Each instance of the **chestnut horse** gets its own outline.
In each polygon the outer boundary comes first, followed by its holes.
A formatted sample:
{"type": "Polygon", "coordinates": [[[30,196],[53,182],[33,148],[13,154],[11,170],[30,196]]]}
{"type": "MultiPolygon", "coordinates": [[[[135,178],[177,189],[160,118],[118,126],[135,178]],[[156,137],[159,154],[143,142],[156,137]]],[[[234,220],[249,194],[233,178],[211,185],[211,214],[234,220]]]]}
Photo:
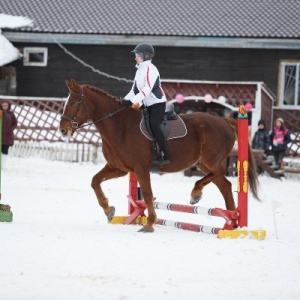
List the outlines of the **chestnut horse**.
{"type": "MultiPolygon", "coordinates": [[[[127,108],[117,98],[98,88],[87,85],[79,85],[75,80],[65,81],[70,93],[69,94],[60,123],[60,130],[63,136],[70,136],[78,129],[89,124],[95,124],[102,138],[102,150],[107,163],[92,179],[91,185],[96,195],[98,202],[108,219],[112,219],[115,213],[115,208],[109,205],[109,202],[101,188],[101,183],[107,180],[120,177],[132,172],[136,174],[147,208],[148,214],[147,223],[138,231],[147,232],[154,232],[153,226],[157,219],[153,204],[153,196],[150,178],[150,172],[152,161],[152,142],[143,135],[140,130],[140,123],[142,116],[141,109],[127,108]]],[[[201,179],[196,181],[191,193],[191,203],[195,204],[201,199],[203,187],[212,182],[218,187],[225,201],[227,210],[235,210],[236,208],[233,196],[231,182],[225,178],[225,162],[231,151],[235,141],[237,122],[233,119],[229,121],[213,115],[201,112],[181,115],[187,129],[187,135],[182,138],[169,140],[170,156],[171,163],[157,167],[161,173],[177,172],[185,170],[196,164],[199,169],[206,175],[201,179]]],[[[257,193],[257,175],[255,163],[248,144],[249,154],[249,182],[250,190],[255,198],[259,200],[257,193]]]]}

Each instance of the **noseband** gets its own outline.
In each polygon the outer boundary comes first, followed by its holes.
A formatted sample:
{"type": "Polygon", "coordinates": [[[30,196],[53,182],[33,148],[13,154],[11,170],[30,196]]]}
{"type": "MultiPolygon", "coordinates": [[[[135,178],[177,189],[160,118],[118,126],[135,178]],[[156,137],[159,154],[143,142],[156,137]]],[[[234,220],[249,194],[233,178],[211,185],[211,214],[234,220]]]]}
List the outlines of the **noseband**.
{"type": "Polygon", "coordinates": [[[82,103],[83,103],[86,110],[92,119],[93,119],[93,117],[85,101],[84,100],[83,88],[81,85],[81,93],[69,93],[69,97],[71,95],[80,95],[80,99],[78,102],[74,116],[72,117],[67,116],[63,115],[61,116],[61,120],[63,120],[70,121],[71,125],[71,128],[75,129],[75,130],[94,124],[98,123],[104,120],[113,116],[125,108],[125,106],[122,107],[116,111],[112,113],[110,113],[106,116],[95,121],[81,125],[82,126],[79,126],[77,121],[76,118],[79,111],[81,107],[82,103]]]}

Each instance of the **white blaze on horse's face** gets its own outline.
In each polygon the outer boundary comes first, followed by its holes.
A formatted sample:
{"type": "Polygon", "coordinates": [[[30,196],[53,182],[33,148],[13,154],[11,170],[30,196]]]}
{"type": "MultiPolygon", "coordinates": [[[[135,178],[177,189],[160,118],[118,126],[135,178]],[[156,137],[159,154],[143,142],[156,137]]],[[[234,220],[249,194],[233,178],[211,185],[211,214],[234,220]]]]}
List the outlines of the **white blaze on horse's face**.
{"type": "Polygon", "coordinates": [[[68,95],[68,96],[65,102],[63,110],[63,115],[65,112],[65,110],[68,103],[69,99],[71,95],[68,95]]]}
{"type": "Polygon", "coordinates": [[[68,140],[70,140],[71,136],[72,136],[73,132],[71,128],[68,128],[66,137],[64,137],[68,140]]]}
{"type": "MultiPolygon", "coordinates": [[[[64,138],[67,140],[69,140],[74,132],[76,131],[74,130],[76,129],[72,128],[71,123],[70,125],[67,129],[67,130],[63,132],[62,130],[61,130],[63,133],[64,138]]],[[[61,115],[64,115],[67,107],[69,103],[69,100],[71,96],[71,94],[69,94],[65,102],[63,110],[63,114],[61,115]]]]}

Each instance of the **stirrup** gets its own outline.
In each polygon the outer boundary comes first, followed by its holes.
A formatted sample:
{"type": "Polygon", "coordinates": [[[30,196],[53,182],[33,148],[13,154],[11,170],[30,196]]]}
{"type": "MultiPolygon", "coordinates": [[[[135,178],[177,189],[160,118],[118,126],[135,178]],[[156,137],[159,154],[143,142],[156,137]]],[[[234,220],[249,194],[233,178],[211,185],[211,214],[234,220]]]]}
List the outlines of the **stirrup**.
{"type": "Polygon", "coordinates": [[[167,154],[165,154],[162,150],[160,157],[153,161],[154,164],[164,165],[165,164],[169,164],[170,162],[170,160],[167,154]]]}

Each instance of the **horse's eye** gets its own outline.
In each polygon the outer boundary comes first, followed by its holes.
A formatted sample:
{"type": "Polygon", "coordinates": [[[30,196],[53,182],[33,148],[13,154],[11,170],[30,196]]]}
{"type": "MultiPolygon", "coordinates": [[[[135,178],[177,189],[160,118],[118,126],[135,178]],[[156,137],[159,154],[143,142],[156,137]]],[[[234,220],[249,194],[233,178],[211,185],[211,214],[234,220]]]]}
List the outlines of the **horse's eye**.
{"type": "Polygon", "coordinates": [[[72,106],[74,106],[76,103],[76,101],[69,101],[69,105],[72,106]]]}

